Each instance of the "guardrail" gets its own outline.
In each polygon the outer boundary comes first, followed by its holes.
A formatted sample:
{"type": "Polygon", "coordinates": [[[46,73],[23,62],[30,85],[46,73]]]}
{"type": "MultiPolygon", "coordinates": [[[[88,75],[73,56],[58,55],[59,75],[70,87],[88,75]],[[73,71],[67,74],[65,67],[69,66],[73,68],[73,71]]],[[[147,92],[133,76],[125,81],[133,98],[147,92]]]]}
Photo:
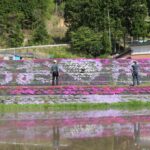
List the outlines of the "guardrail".
{"type": "Polygon", "coordinates": [[[143,46],[150,45],[150,40],[146,41],[137,41],[129,42],[127,43],[131,46],[143,46]]]}
{"type": "Polygon", "coordinates": [[[13,50],[17,50],[26,49],[37,48],[41,48],[54,47],[58,47],[63,46],[68,47],[71,45],[69,44],[53,44],[49,45],[45,45],[31,46],[22,47],[8,48],[0,49],[0,51],[13,50]]]}
{"type": "Polygon", "coordinates": [[[42,49],[55,47],[70,47],[70,44],[54,44],[50,45],[44,45],[32,46],[20,47],[10,48],[6,48],[0,49],[0,54],[4,56],[7,55],[17,55],[19,56],[33,58],[53,58],[52,56],[50,57],[47,56],[47,57],[46,56],[38,55],[34,49],[41,49],[40,51],[42,52],[42,49]],[[24,50],[26,51],[28,52],[24,52],[24,50]],[[30,52],[31,49],[31,54],[30,52]]]}

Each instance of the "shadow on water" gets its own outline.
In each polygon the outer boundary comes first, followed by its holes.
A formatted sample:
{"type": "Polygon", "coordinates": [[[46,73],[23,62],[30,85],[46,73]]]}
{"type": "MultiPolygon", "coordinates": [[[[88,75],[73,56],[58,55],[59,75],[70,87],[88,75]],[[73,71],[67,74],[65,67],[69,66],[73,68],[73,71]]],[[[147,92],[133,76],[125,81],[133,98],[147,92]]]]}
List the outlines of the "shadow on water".
{"type": "Polygon", "coordinates": [[[28,112],[10,113],[6,113],[0,114],[0,150],[150,150],[150,111],[148,110],[133,111],[119,110],[97,110],[95,111],[80,111],[46,112],[28,112]]]}

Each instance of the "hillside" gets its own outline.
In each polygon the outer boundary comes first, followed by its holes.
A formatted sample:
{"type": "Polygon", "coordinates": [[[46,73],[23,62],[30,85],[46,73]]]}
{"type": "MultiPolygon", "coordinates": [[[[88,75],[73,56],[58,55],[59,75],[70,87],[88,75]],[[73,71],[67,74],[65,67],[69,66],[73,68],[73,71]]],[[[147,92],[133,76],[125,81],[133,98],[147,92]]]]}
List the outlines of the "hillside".
{"type": "Polygon", "coordinates": [[[0,34],[1,32],[0,39],[0,46],[1,48],[8,47],[16,47],[34,45],[60,43],[65,36],[65,33],[67,29],[64,23],[63,12],[63,5],[59,6],[56,6],[56,3],[52,0],[36,0],[26,1],[14,0],[13,2],[8,0],[3,0],[3,2],[0,6],[0,34]]]}
{"type": "Polygon", "coordinates": [[[53,44],[70,43],[71,45],[71,51],[77,54],[83,55],[86,57],[107,57],[114,54],[119,53],[125,50],[128,46],[128,42],[131,42],[135,40],[142,40],[147,39],[150,33],[149,12],[149,1],[139,1],[137,0],[132,3],[130,1],[126,0],[111,1],[95,0],[91,4],[88,0],[84,1],[80,1],[74,0],[70,1],[66,0],[32,0],[28,1],[22,0],[3,0],[3,2],[0,6],[0,48],[20,47],[24,46],[41,45],[53,44]]]}

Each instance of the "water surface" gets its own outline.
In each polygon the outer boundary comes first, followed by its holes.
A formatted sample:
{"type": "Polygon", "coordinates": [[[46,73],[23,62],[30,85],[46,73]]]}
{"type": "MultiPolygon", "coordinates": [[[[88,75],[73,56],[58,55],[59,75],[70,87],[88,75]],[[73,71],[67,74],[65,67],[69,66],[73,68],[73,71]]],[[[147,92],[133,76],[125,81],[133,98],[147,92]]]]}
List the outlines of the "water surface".
{"type": "Polygon", "coordinates": [[[64,150],[139,150],[150,150],[150,110],[131,111],[109,110],[102,111],[96,110],[98,111],[68,111],[58,112],[54,111],[50,112],[30,112],[8,113],[0,113],[0,150],[64,150]]]}

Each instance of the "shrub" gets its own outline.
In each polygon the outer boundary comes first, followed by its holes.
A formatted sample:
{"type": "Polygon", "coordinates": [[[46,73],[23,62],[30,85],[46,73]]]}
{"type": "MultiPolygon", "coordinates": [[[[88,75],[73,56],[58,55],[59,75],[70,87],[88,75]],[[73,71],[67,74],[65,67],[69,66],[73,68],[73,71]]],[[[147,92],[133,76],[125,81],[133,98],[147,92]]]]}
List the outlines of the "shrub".
{"type": "Polygon", "coordinates": [[[8,46],[13,47],[17,47],[22,45],[24,37],[23,38],[23,34],[21,30],[18,26],[13,26],[15,27],[11,27],[8,33],[7,42],[8,42],[8,46]]]}
{"type": "Polygon", "coordinates": [[[50,38],[47,32],[45,24],[41,21],[36,25],[36,27],[33,32],[33,36],[32,41],[33,44],[48,44],[49,42],[49,41],[53,40],[51,39],[50,38]]]}
{"type": "Polygon", "coordinates": [[[87,55],[93,56],[95,57],[99,55],[100,55],[102,47],[101,38],[100,33],[96,33],[91,29],[88,27],[80,27],[76,32],[72,32],[71,35],[71,46],[73,50],[78,52],[79,53],[85,53],[87,55]]]}

